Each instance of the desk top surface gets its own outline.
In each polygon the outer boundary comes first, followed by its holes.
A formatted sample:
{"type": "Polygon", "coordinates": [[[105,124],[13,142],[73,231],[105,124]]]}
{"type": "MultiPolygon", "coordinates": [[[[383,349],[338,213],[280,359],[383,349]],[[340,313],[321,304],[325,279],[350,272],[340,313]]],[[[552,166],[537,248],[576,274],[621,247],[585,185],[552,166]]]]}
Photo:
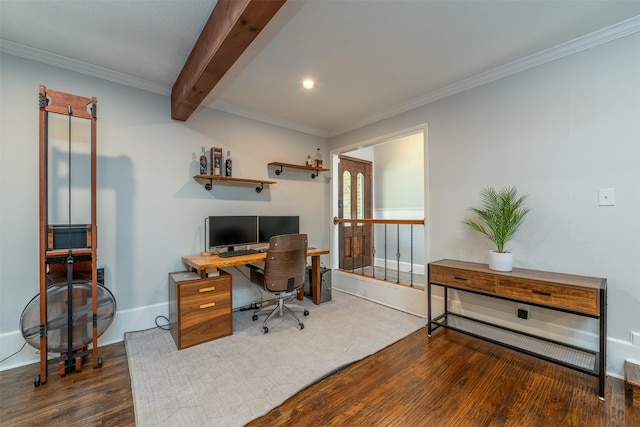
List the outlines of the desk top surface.
{"type": "MultiPolygon", "coordinates": [[[[214,268],[226,267],[246,264],[250,264],[256,262],[262,262],[266,257],[267,251],[258,253],[224,258],[217,255],[200,256],[185,256],[181,258],[184,264],[199,271],[214,268]]],[[[328,249],[308,248],[307,253],[308,256],[317,256],[327,254],[330,252],[328,249]]]]}

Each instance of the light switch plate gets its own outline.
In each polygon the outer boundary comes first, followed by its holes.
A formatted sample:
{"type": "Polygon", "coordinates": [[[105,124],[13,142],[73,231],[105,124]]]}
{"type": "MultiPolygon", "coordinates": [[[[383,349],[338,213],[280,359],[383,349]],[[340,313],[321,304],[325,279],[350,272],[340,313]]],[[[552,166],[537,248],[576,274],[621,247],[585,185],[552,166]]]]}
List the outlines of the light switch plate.
{"type": "Polygon", "coordinates": [[[612,188],[602,188],[604,189],[599,189],[599,206],[614,206],[615,204],[615,190],[612,188]]]}

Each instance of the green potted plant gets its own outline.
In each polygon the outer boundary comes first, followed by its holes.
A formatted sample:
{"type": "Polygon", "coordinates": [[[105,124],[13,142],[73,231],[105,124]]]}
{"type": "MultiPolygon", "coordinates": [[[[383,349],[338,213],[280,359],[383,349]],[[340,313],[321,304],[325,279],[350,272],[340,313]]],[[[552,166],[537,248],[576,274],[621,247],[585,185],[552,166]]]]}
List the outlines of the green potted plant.
{"type": "Polygon", "coordinates": [[[489,267],[494,270],[501,271],[512,271],[513,254],[505,249],[505,244],[512,240],[530,209],[525,206],[526,195],[518,197],[516,187],[504,187],[498,191],[491,187],[486,187],[481,190],[482,209],[470,208],[479,218],[479,222],[469,219],[463,222],[483,234],[496,245],[496,250],[489,251],[489,267]]]}

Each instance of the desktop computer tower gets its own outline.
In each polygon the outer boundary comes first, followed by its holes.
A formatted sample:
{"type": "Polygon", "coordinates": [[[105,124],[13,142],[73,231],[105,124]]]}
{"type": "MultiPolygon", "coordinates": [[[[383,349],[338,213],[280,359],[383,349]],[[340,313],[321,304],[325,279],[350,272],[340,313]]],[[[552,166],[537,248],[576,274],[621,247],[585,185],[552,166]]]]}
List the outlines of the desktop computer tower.
{"type": "MultiPolygon", "coordinates": [[[[331,270],[324,267],[320,267],[320,276],[321,280],[320,289],[320,302],[323,303],[331,300],[331,270]]],[[[306,297],[312,297],[311,285],[312,271],[311,267],[307,267],[307,272],[305,276],[305,280],[304,293],[306,297]]]]}

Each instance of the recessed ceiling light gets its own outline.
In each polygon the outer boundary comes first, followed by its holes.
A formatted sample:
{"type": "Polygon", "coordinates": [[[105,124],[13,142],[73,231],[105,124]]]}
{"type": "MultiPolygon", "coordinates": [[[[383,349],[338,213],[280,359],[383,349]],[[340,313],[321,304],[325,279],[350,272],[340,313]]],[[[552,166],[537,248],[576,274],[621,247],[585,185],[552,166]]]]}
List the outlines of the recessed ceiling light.
{"type": "Polygon", "coordinates": [[[303,88],[307,89],[311,89],[315,88],[315,82],[311,79],[304,79],[302,83],[303,88]]]}

